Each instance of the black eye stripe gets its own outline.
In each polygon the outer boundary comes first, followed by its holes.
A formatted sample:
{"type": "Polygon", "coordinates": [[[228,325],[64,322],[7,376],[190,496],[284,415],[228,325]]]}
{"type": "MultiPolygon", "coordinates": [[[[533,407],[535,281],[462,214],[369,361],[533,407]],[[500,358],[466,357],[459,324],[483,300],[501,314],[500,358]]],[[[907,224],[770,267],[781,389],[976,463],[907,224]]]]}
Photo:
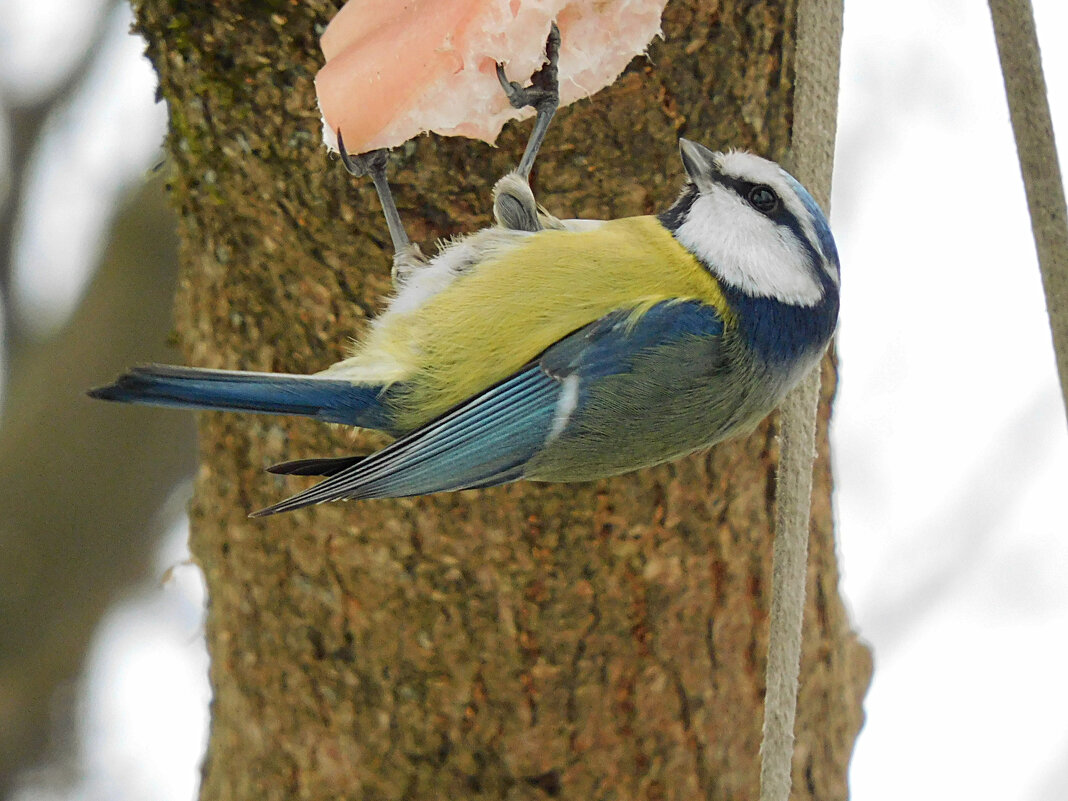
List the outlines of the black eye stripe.
{"type": "Polygon", "coordinates": [[[748,190],[746,197],[749,203],[757,210],[765,214],[769,214],[777,210],[781,202],[780,198],[771,187],[763,184],[757,184],[748,190]]]}
{"type": "Polygon", "coordinates": [[[773,214],[785,208],[778,193],[771,187],[766,184],[760,184],[747,181],[720,174],[711,174],[712,180],[731,190],[752,207],[766,214],[773,214]],[[755,197],[762,197],[763,202],[759,204],[755,197]]]}
{"type": "MultiPolygon", "coordinates": [[[[801,223],[792,211],[788,209],[780,196],[769,186],[741,180],[716,172],[710,171],[704,174],[707,179],[733,192],[746,204],[752,206],[748,196],[751,191],[759,187],[765,187],[774,194],[777,202],[773,210],[764,214],[770,221],[790,231],[799,244],[808,252],[816,269],[821,261],[820,254],[806,236],[801,223]]],[[[658,215],[660,221],[669,231],[676,231],[688,219],[693,206],[702,193],[694,183],[690,182],[685,186],[681,195],[671,207],[658,215]]]]}

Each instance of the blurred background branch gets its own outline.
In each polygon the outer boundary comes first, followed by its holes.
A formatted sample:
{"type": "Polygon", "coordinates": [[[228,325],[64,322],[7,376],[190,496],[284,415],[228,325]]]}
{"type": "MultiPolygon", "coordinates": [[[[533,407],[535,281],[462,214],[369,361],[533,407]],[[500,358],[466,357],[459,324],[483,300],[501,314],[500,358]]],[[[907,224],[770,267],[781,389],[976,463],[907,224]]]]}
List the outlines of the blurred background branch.
{"type": "Polygon", "coordinates": [[[23,96],[9,90],[0,95],[2,110],[8,129],[7,170],[0,187],[7,186],[7,192],[0,192],[0,345],[12,359],[18,358],[18,351],[25,341],[24,312],[14,301],[13,281],[16,227],[19,215],[26,212],[25,198],[29,183],[28,174],[33,163],[34,152],[40,145],[46,125],[55,112],[64,106],[83,85],[85,76],[93,62],[100,57],[103,41],[109,30],[112,11],[122,0],[103,0],[99,5],[85,44],[65,74],[44,93],[34,93],[23,96]]]}
{"type": "Polygon", "coordinates": [[[86,388],[135,361],[171,356],[163,345],[168,336],[177,271],[174,214],[166,207],[159,179],[139,186],[118,214],[104,258],[79,309],[60,333],[44,342],[25,342],[12,366],[0,432],[0,484],[4,489],[4,513],[0,518],[0,738],[0,796],[10,787],[16,772],[40,756],[57,707],[52,700],[57,688],[77,677],[89,639],[103,612],[121,590],[143,575],[165,522],[158,513],[179,480],[193,472],[193,420],[157,410],[119,416],[83,396],[86,388]]]}

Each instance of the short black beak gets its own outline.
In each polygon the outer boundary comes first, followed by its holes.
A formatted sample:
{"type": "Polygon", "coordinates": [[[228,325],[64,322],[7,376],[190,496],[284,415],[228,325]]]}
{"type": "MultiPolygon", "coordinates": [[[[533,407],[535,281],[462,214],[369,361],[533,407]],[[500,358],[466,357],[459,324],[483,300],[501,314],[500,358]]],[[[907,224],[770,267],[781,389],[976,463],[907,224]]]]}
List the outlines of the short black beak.
{"type": "Polygon", "coordinates": [[[692,182],[700,186],[708,182],[710,176],[719,175],[719,170],[715,160],[715,153],[704,146],[685,138],[680,138],[679,143],[681,157],[687,174],[692,182]]]}

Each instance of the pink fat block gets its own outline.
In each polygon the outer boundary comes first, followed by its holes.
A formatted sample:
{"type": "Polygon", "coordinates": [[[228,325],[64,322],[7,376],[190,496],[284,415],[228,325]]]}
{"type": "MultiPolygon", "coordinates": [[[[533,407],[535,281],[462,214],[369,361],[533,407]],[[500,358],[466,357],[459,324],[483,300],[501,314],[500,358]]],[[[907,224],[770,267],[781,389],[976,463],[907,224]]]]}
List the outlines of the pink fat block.
{"type": "Polygon", "coordinates": [[[327,147],[337,150],[336,131],[341,130],[348,152],[357,153],[396,146],[424,132],[471,137],[493,143],[506,121],[531,116],[534,109],[512,109],[496,78],[496,63],[505,64],[509,79],[525,84],[544,61],[545,42],[554,19],[561,30],[559,73],[561,106],[586,97],[611,84],[634,56],[641,54],[660,31],[660,19],[666,0],[386,0],[349,0],[327,27],[320,41],[327,62],[315,79],[327,147]]]}

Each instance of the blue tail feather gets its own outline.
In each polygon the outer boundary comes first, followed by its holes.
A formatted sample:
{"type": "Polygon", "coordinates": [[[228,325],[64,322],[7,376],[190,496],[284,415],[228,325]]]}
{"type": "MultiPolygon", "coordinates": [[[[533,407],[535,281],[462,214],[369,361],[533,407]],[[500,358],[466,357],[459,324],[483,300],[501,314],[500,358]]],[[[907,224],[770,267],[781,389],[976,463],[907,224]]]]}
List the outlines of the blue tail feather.
{"type": "Polygon", "coordinates": [[[341,467],[342,459],[331,460],[329,478],[300,493],[250,516],[260,517],[332,500],[400,497],[460,489],[491,486],[521,479],[524,465],[540,450],[551,430],[560,394],[560,382],[534,365],[477,396],[434,421],[394,441],[390,445],[365,457],[353,457],[350,466],[341,467]]]}
{"type": "Polygon", "coordinates": [[[332,476],[352,466],[366,458],[363,454],[354,456],[313,458],[294,460],[278,463],[267,467],[266,471],[273,474],[305,476],[332,476]]]}
{"type": "Polygon", "coordinates": [[[179,408],[308,416],[322,421],[392,431],[391,416],[384,402],[382,386],[356,384],[348,381],[310,376],[218,370],[158,365],[135,367],[110,385],[88,391],[91,397],[120,402],[179,408]]]}

